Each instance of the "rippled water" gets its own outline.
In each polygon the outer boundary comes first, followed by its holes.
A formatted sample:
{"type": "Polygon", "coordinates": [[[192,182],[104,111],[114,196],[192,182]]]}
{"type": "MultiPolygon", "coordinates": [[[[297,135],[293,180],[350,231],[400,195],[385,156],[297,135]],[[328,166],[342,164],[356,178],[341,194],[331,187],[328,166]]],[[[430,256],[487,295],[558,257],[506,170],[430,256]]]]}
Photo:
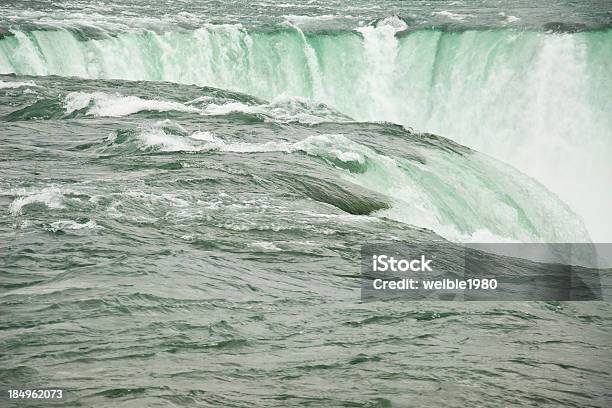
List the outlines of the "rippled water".
{"type": "Polygon", "coordinates": [[[609,236],[606,193],[593,193],[610,181],[606,158],[610,148],[609,7],[599,2],[549,6],[515,2],[502,9],[497,2],[395,2],[357,3],[313,2],[281,5],[274,3],[171,2],[166,8],[143,2],[68,2],[5,2],[0,8],[0,379],[3,388],[64,388],[67,406],[323,406],[328,407],[457,406],[610,406],[611,314],[609,302],[361,302],[359,248],[367,240],[412,242],[461,241],[585,242],[609,236]],[[592,175],[581,184],[558,181],[553,175],[592,175]]]}

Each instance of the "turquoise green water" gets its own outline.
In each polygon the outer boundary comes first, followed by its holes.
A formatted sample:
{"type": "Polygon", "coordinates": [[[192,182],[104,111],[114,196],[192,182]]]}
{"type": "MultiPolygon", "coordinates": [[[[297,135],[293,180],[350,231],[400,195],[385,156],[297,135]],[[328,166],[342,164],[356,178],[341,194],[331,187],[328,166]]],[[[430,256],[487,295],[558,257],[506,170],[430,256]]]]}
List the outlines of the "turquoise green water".
{"type": "Polygon", "coordinates": [[[414,242],[451,241],[587,242],[608,240],[611,230],[608,159],[612,145],[609,8],[601,2],[574,5],[472,2],[276,3],[173,2],[162,7],[146,1],[54,4],[43,2],[6,2],[0,8],[0,379],[3,388],[54,387],[66,389],[65,406],[347,406],[371,407],[408,406],[609,406],[610,308],[607,302],[512,302],[508,303],[360,302],[359,246],[369,240],[414,242]]]}
{"type": "Polygon", "coordinates": [[[598,241],[609,240],[612,221],[607,210],[612,200],[607,187],[612,176],[608,158],[612,152],[611,133],[612,83],[609,72],[611,32],[550,33],[508,29],[450,32],[435,30],[410,31],[408,24],[395,16],[354,30],[329,33],[305,33],[295,23],[283,22],[276,31],[249,31],[238,25],[207,25],[199,29],[158,32],[147,30],[113,33],[75,33],[69,29],[22,32],[18,31],[0,41],[0,71],[28,75],[52,75],[173,82],[211,86],[247,93],[269,100],[300,96],[325,104],[359,121],[387,121],[443,135],[510,164],[539,181],[564,201],[585,220],[590,234],[598,241]]]}

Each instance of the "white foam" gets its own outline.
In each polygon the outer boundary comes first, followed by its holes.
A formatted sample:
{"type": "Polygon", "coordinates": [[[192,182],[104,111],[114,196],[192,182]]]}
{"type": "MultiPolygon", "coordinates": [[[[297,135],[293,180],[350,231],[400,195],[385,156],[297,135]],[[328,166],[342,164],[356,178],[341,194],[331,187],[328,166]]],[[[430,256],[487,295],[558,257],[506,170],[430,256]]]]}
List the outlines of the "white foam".
{"type": "Polygon", "coordinates": [[[27,87],[38,87],[38,85],[32,81],[22,82],[14,81],[16,82],[7,82],[0,80],[0,89],[14,88],[27,87]]]}
{"type": "Polygon", "coordinates": [[[222,152],[247,153],[281,152],[290,153],[301,151],[309,155],[333,158],[345,162],[353,162],[364,163],[363,147],[342,135],[314,135],[297,142],[281,141],[271,141],[263,143],[257,143],[239,142],[229,143],[217,137],[213,133],[199,130],[189,135],[179,135],[167,132],[173,122],[166,120],[150,125],[142,126],[138,136],[139,141],[144,148],[153,148],[163,151],[176,151],[197,152],[217,150],[222,152]]]}
{"type": "Polygon", "coordinates": [[[170,101],[144,99],[134,96],[124,96],[120,94],[109,94],[102,92],[87,93],[81,92],[72,92],[67,95],[65,99],[65,109],[68,114],[82,109],[89,108],[87,114],[100,117],[118,117],[130,115],[142,111],[160,111],[200,112],[200,110],[194,107],[187,106],[181,103],[170,101]]]}
{"type": "Polygon", "coordinates": [[[281,251],[283,250],[274,244],[275,243],[264,241],[257,241],[259,242],[254,242],[248,245],[251,247],[259,248],[264,250],[273,251],[278,252],[276,251],[281,251]]]}
{"type": "Polygon", "coordinates": [[[366,154],[368,149],[354,142],[342,135],[317,135],[310,136],[303,140],[292,145],[292,151],[302,151],[310,155],[335,158],[343,162],[353,162],[364,163],[366,154]]]}
{"type": "Polygon", "coordinates": [[[315,124],[330,121],[347,121],[347,117],[341,115],[328,106],[310,99],[302,97],[281,95],[275,98],[268,104],[263,107],[273,119],[283,122],[296,122],[311,124],[315,124]]]}
{"type": "Polygon", "coordinates": [[[291,23],[296,24],[307,23],[319,21],[328,21],[342,19],[349,19],[355,17],[348,15],[345,16],[341,15],[331,15],[326,15],[311,16],[303,15],[286,15],[282,16],[285,20],[291,23]]]}
{"type": "Polygon", "coordinates": [[[397,33],[405,30],[409,27],[408,26],[403,20],[396,16],[392,16],[383,19],[376,24],[377,29],[378,28],[385,27],[392,27],[395,31],[397,33]]]}
{"type": "Polygon", "coordinates": [[[504,18],[504,22],[507,23],[513,23],[521,20],[520,19],[520,18],[510,15],[506,15],[506,13],[502,11],[498,13],[499,16],[504,18]]]}
{"type": "Polygon", "coordinates": [[[207,115],[225,115],[230,113],[239,112],[252,114],[265,113],[265,111],[257,106],[249,105],[244,104],[240,102],[231,102],[223,104],[218,104],[212,103],[206,106],[202,112],[207,115]]]}
{"type": "Polygon", "coordinates": [[[383,19],[377,22],[375,26],[370,25],[362,27],[356,28],[356,31],[360,32],[364,34],[372,32],[376,30],[384,32],[389,32],[395,34],[402,31],[407,30],[408,26],[403,20],[396,16],[392,16],[383,19]]]}
{"type": "Polygon", "coordinates": [[[463,14],[455,13],[445,10],[442,11],[432,12],[432,15],[442,16],[452,20],[458,21],[462,21],[466,19],[467,18],[475,17],[474,15],[468,14],[463,14]]]}
{"type": "Polygon", "coordinates": [[[207,142],[215,142],[216,140],[215,136],[211,132],[201,131],[197,131],[192,134],[189,137],[196,140],[207,142]]]}
{"type": "Polygon", "coordinates": [[[143,111],[156,111],[161,112],[172,111],[196,113],[204,115],[225,115],[238,112],[261,115],[269,120],[285,122],[319,123],[330,120],[341,120],[345,118],[322,103],[314,102],[306,98],[295,96],[279,96],[267,104],[257,105],[251,105],[240,102],[230,102],[219,104],[211,102],[212,98],[205,96],[197,98],[184,104],[179,102],[159,100],[145,99],[135,96],[127,96],[116,93],[112,94],[101,92],[88,93],[84,92],[72,92],[65,96],[64,106],[67,114],[86,109],[86,114],[98,117],[119,117],[126,116],[143,111]],[[192,105],[197,103],[205,105],[202,109],[192,105]]]}
{"type": "Polygon", "coordinates": [[[210,150],[210,148],[202,148],[202,145],[195,139],[189,138],[184,136],[166,132],[163,127],[168,125],[164,120],[151,126],[146,126],[142,128],[138,136],[141,145],[146,148],[151,147],[163,151],[193,151],[210,150]]]}
{"type": "Polygon", "coordinates": [[[102,227],[98,225],[95,221],[91,220],[85,223],[79,223],[73,220],[60,220],[50,224],[50,228],[53,232],[70,230],[93,229],[101,229],[102,227]]]}
{"type": "Polygon", "coordinates": [[[18,193],[19,197],[14,200],[9,206],[9,212],[14,215],[20,214],[25,206],[35,203],[41,203],[45,205],[49,208],[57,209],[59,208],[63,208],[63,190],[57,187],[46,187],[39,191],[34,191],[28,192],[23,190],[18,193]]]}
{"type": "Polygon", "coordinates": [[[282,95],[275,98],[267,104],[259,105],[250,105],[239,102],[230,102],[223,104],[210,103],[204,107],[201,113],[205,115],[225,115],[237,112],[252,114],[261,115],[270,120],[281,122],[297,122],[311,124],[321,123],[327,121],[339,121],[347,119],[327,106],[323,104],[315,102],[307,98],[296,96],[288,96],[282,95]]]}

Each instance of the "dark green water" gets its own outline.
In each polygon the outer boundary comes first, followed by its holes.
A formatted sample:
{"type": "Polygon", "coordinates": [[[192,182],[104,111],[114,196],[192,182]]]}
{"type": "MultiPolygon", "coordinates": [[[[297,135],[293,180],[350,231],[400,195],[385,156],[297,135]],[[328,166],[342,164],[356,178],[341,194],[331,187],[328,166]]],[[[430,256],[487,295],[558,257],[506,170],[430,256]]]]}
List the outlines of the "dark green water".
{"type": "Polygon", "coordinates": [[[610,236],[607,194],[595,188],[609,184],[610,57],[609,9],[602,3],[534,7],[528,4],[425,3],[310,3],[287,5],[195,2],[163,8],[152,4],[9,2],[0,6],[0,351],[0,388],[63,388],[67,395],[65,406],[138,407],[246,406],[405,407],[610,406],[611,310],[609,302],[361,302],[359,248],[367,240],[415,242],[458,241],[588,242],[610,236]],[[580,185],[570,178],[590,174],[580,185]]]}

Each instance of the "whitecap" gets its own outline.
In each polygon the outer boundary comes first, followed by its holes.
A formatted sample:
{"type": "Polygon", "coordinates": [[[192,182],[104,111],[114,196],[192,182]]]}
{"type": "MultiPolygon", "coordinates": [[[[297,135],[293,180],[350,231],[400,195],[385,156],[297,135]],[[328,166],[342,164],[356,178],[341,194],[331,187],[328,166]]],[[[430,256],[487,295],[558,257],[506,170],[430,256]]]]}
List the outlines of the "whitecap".
{"type": "Polygon", "coordinates": [[[445,17],[452,20],[458,21],[462,21],[466,19],[466,18],[475,17],[474,15],[468,14],[463,14],[455,13],[448,11],[444,10],[442,11],[432,12],[432,15],[435,15],[445,17]]]}
{"type": "Polygon", "coordinates": [[[91,220],[85,223],[80,223],[76,221],[72,220],[60,220],[50,224],[50,230],[54,232],[61,231],[71,230],[92,229],[100,229],[104,227],[99,226],[95,221],[91,220]]]}
{"type": "Polygon", "coordinates": [[[0,80],[0,89],[14,88],[27,87],[38,87],[38,85],[32,81],[22,82],[14,81],[16,82],[7,82],[0,80]]]}
{"type": "Polygon", "coordinates": [[[21,197],[16,198],[9,206],[9,212],[14,215],[20,214],[25,206],[35,203],[41,203],[45,205],[49,208],[57,209],[59,208],[63,208],[63,190],[57,187],[46,187],[39,191],[30,192],[22,191],[18,193],[21,197]]]}
{"type": "Polygon", "coordinates": [[[109,94],[102,92],[87,93],[83,92],[70,92],[65,99],[65,109],[68,114],[77,111],[88,108],[86,114],[101,117],[119,117],[126,116],[143,111],[156,111],[161,112],[168,111],[191,112],[201,112],[197,108],[185,105],[181,103],[172,101],[154,100],[145,99],[135,96],[126,96],[119,94],[109,94]]]}

